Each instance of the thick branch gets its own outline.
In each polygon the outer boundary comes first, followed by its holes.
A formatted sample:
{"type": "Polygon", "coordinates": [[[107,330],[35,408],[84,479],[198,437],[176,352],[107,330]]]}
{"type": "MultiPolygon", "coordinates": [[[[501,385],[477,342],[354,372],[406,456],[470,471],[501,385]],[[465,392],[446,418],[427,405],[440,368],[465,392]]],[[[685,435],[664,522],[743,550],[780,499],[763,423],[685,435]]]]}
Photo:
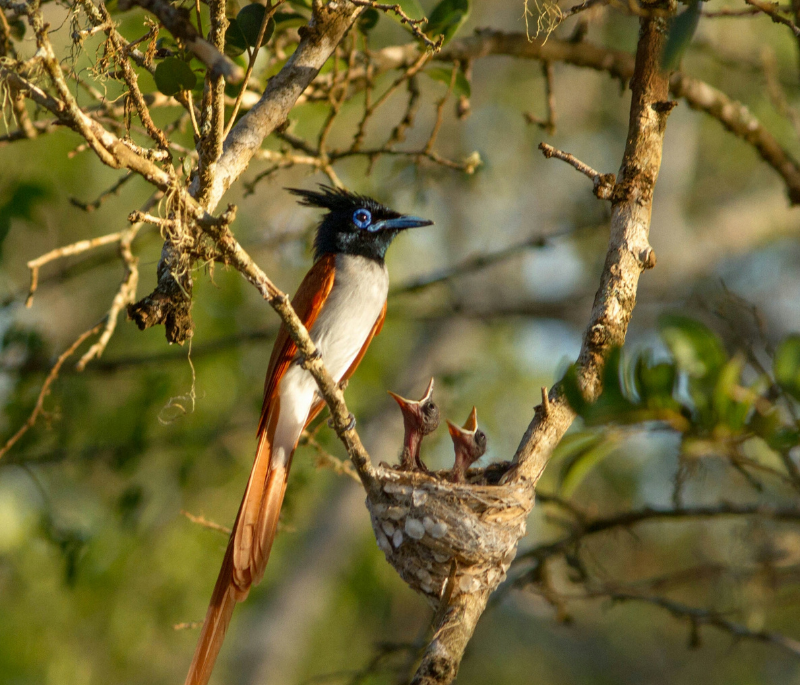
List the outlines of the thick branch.
{"type": "Polygon", "coordinates": [[[477,593],[469,593],[459,594],[454,601],[447,607],[446,614],[436,627],[433,638],[427,647],[410,685],[437,685],[443,683],[450,683],[456,677],[460,663],[467,645],[473,634],[478,621],[485,609],[490,592],[484,591],[477,593]]]}
{"type": "Polygon", "coordinates": [[[188,11],[174,6],[165,0],[120,0],[119,6],[120,10],[126,10],[135,4],[140,6],[156,15],[165,27],[177,38],[185,42],[187,48],[193,52],[197,58],[205,64],[214,76],[222,76],[231,83],[240,83],[244,77],[244,70],[224,55],[213,45],[204,39],[190,22],[188,11]]]}
{"type": "MultiPolygon", "coordinates": [[[[639,277],[643,269],[654,264],[654,256],[648,241],[653,193],[660,166],[666,118],[674,103],[668,101],[668,80],[660,70],[659,60],[664,39],[665,25],[663,20],[644,18],[642,24],[632,83],[632,101],[626,150],[612,197],[611,235],[600,287],[595,298],[590,323],[585,332],[578,363],[580,368],[579,379],[584,392],[591,399],[600,393],[600,378],[605,357],[611,348],[623,344],[634,304],[639,277]]],[[[510,478],[537,482],[553,450],[574,419],[574,415],[557,385],[551,392],[548,412],[539,410],[530,424],[514,457],[516,468],[509,474],[510,478]]]]}
{"type": "MultiPolygon", "coordinates": [[[[362,9],[346,2],[342,4],[317,5],[311,22],[302,32],[300,44],[279,73],[270,80],[261,98],[227,135],[221,156],[214,152],[203,166],[191,186],[191,195],[197,198],[202,206],[212,212],[227,189],[246,169],[266,137],[285,120],[298,98],[315,77],[362,9]]],[[[166,241],[159,264],[159,287],[149,296],[132,306],[134,314],[141,321],[140,328],[146,320],[150,325],[167,323],[167,339],[181,343],[191,331],[192,325],[189,309],[191,303],[188,289],[175,281],[172,275],[184,256],[176,246],[166,241]],[[174,309],[185,325],[173,326],[169,313],[174,309]],[[168,301],[174,294],[175,300],[173,308],[168,301]]],[[[221,120],[216,125],[221,130],[221,120]]]]}
{"type": "MultiPolygon", "coordinates": [[[[648,239],[653,192],[660,167],[666,118],[674,103],[668,102],[668,81],[659,66],[667,25],[664,19],[647,17],[642,19],[634,71],[631,83],[632,97],[627,142],[617,182],[611,195],[612,207],[611,232],[606,261],[579,359],[579,379],[586,397],[596,398],[601,390],[600,379],[605,358],[612,347],[623,343],[634,304],[639,277],[643,269],[654,262],[648,239]]],[[[460,595],[436,621],[435,636],[427,648],[413,682],[426,685],[447,684],[455,678],[466,646],[485,607],[489,596],[487,591],[462,600],[460,595]]],[[[555,388],[547,400],[539,407],[514,457],[515,466],[501,480],[519,486],[524,493],[531,494],[553,450],[574,419],[574,414],[559,389],[555,388]]]]}
{"type": "Polygon", "coordinates": [[[300,44],[279,73],[270,80],[261,98],[233,128],[225,140],[223,152],[216,167],[216,177],[209,193],[208,207],[212,212],[227,189],[247,168],[251,159],[261,146],[263,140],[284,122],[300,95],[313,80],[335,49],[362,9],[348,2],[316,6],[313,21],[301,32],[300,44]]]}

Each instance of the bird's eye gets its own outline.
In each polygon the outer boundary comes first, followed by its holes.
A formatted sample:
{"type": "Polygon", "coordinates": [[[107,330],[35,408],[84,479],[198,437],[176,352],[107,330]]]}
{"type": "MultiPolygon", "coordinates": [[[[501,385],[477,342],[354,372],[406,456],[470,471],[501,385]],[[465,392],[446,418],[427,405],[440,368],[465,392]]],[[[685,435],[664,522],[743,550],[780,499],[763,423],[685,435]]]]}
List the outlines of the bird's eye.
{"type": "Polygon", "coordinates": [[[439,410],[438,409],[438,408],[433,402],[426,404],[424,410],[426,414],[430,415],[439,410]]]}
{"type": "Polygon", "coordinates": [[[487,440],[485,433],[479,430],[475,435],[475,442],[481,447],[485,447],[487,440]]]}
{"type": "Polygon", "coordinates": [[[353,221],[356,226],[361,229],[365,229],[370,225],[371,221],[371,213],[367,210],[362,208],[355,211],[353,215],[353,221]]]}

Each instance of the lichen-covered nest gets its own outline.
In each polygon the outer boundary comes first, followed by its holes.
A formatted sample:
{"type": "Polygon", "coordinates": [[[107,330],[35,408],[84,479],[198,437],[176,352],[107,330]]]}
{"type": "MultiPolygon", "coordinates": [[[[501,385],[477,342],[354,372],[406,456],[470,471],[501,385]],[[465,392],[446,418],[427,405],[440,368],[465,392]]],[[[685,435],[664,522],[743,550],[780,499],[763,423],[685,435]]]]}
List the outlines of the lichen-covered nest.
{"type": "Polygon", "coordinates": [[[522,485],[487,485],[487,471],[470,470],[466,483],[452,483],[445,479],[446,474],[406,472],[382,465],[375,470],[379,487],[369,489],[367,504],[378,544],[391,564],[410,587],[424,596],[433,607],[438,607],[448,579],[452,574],[452,589],[448,589],[448,596],[494,589],[505,577],[509,566],[515,555],[518,541],[525,534],[527,517],[534,503],[522,485]]]}

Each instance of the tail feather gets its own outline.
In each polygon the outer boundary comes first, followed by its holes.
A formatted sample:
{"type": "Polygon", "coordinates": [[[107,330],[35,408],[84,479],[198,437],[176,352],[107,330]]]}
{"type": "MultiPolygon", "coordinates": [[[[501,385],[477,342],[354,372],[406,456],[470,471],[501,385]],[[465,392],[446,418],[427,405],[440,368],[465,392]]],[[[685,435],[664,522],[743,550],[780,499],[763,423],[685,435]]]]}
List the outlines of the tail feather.
{"type": "Polygon", "coordinates": [[[236,602],[244,599],[248,593],[239,594],[233,581],[233,538],[229,543],[220,573],[218,577],[189,672],[184,685],[207,685],[218,654],[222,645],[236,602]]]}
{"type": "Polygon", "coordinates": [[[276,534],[279,516],[286,489],[290,460],[285,466],[271,463],[274,424],[268,423],[267,429],[260,437],[255,461],[215,587],[185,685],[207,685],[236,604],[246,599],[251,587],[262,579],[276,534]]]}

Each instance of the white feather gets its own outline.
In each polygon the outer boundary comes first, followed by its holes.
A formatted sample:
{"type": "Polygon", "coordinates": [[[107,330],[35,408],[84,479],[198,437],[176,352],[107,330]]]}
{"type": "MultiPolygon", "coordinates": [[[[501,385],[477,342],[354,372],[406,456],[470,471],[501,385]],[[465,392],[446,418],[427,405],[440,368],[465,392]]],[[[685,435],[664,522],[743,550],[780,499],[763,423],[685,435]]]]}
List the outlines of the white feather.
{"type": "MultiPolygon", "coordinates": [[[[333,288],[309,333],[332,377],[338,382],[355,360],[380,315],[388,294],[388,273],[385,266],[365,257],[350,255],[337,255],[333,288]]],[[[285,464],[299,437],[315,399],[317,387],[313,377],[295,361],[286,372],[280,384],[280,412],[274,442],[273,463],[285,464]]]]}

